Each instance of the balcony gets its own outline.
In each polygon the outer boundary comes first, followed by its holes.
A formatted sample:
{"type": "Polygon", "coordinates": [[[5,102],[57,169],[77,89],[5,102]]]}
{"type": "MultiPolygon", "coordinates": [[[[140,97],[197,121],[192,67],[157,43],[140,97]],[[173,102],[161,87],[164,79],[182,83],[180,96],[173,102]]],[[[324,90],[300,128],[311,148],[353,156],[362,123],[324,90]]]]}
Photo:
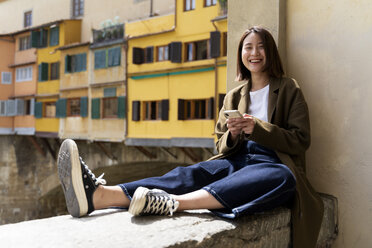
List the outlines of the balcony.
{"type": "Polygon", "coordinates": [[[93,43],[91,47],[94,48],[123,42],[124,36],[124,24],[117,24],[119,25],[114,25],[97,30],[94,29],[92,30],[93,34],[93,43]]]}

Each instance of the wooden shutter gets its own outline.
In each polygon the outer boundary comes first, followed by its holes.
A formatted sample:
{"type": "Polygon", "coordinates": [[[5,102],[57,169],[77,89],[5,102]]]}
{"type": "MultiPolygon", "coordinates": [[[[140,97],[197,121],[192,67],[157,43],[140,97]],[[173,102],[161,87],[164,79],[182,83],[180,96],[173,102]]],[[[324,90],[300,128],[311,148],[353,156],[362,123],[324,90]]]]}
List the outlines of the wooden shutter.
{"type": "Polygon", "coordinates": [[[87,117],[88,115],[88,97],[81,97],[80,100],[80,113],[81,117],[87,117]]]}
{"type": "Polygon", "coordinates": [[[48,81],[48,76],[49,64],[47,63],[41,63],[41,81],[48,81]]]}
{"type": "Polygon", "coordinates": [[[119,47],[115,47],[108,50],[108,65],[109,67],[113,66],[117,66],[120,65],[121,53],[121,48],[119,47]]]}
{"type": "Polygon", "coordinates": [[[119,96],[118,99],[118,118],[125,118],[126,114],[126,97],[124,96],[119,96]]]}
{"type": "Polygon", "coordinates": [[[144,61],[144,50],[141,48],[133,47],[133,60],[133,64],[142,64],[144,61]]]}
{"type": "Polygon", "coordinates": [[[87,58],[87,54],[85,53],[81,53],[83,54],[79,54],[80,60],[80,66],[79,70],[80,69],[79,71],[86,71],[87,58]]]}
{"type": "Polygon", "coordinates": [[[40,33],[39,31],[31,31],[31,47],[36,48],[38,48],[39,47],[40,33]]]}
{"type": "Polygon", "coordinates": [[[41,29],[40,34],[39,46],[40,48],[47,47],[48,41],[48,30],[44,29],[41,29]]]}
{"type": "Polygon", "coordinates": [[[161,101],[161,120],[169,120],[169,100],[167,99],[161,101]]]}
{"type": "Polygon", "coordinates": [[[92,105],[91,114],[91,118],[94,119],[100,119],[100,105],[101,99],[99,98],[93,98],[91,101],[92,105]]]}
{"type": "Polygon", "coordinates": [[[152,63],[153,61],[153,52],[154,48],[152,45],[151,47],[147,47],[146,50],[146,54],[145,52],[146,56],[146,63],[152,63]]]}
{"type": "Polygon", "coordinates": [[[214,119],[214,99],[213,97],[209,99],[208,102],[208,114],[207,118],[210,119],[214,119]]]}
{"type": "Polygon", "coordinates": [[[55,46],[59,44],[59,27],[57,26],[58,27],[51,28],[50,31],[50,35],[49,46],[55,46]]]}
{"type": "Polygon", "coordinates": [[[216,58],[220,56],[221,36],[220,32],[218,31],[213,31],[215,32],[210,32],[210,54],[211,58],[216,58]]]}
{"type": "Polygon", "coordinates": [[[173,42],[169,44],[169,54],[171,62],[176,63],[181,63],[182,61],[182,42],[173,42]]]}
{"type": "Polygon", "coordinates": [[[185,100],[183,99],[178,99],[178,120],[185,120],[185,100]]]}
{"type": "Polygon", "coordinates": [[[94,59],[94,68],[96,69],[105,68],[106,66],[106,50],[98,50],[100,51],[95,51],[94,54],[95,58],[94,59]]]}
{"type": "Polygon", "coordinates": [[[140,101],[132,101],[132,120],[135,121],[140,121],[140,101]]]}
{"type": "Polygon", "coordinates": [[[67,107],[67,99],[63,98],[59,99],[56,103],[56,117],[59,118],[64,118],[66,117],[67,107]]]}
{"type": "Polygon", "coordinates": [[[70,55],[66,55],[65,58],[65,73],[70,72],[71,72],[71,57],[70,55]]]}
{"type": "Polygon", "coordinates": [[[218,99],[219,103],[218,101],[219,106],[219,110],[221,110],[223,106],[223,102],[226,94],[219,94],[219,101],[218,99]]]}
{"type": "Polygon", "coordinates": [[[34,113],[35,118],[42,118],[43,116],[43,102],[35,102],[35,106],[34,113]]]}

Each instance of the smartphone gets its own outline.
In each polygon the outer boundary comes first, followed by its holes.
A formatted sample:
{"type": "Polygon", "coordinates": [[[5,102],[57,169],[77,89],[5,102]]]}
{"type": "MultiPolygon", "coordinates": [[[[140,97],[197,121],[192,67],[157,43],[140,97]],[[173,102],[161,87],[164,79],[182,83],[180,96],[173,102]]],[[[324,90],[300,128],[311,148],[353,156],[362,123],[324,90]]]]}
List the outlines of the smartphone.
{"type": "Polygon", "coordinates": [[[241,113],[237,110],[225,110],[224,113],[225,117],[228,118],[241,118],[243,117],[241,113]]]}

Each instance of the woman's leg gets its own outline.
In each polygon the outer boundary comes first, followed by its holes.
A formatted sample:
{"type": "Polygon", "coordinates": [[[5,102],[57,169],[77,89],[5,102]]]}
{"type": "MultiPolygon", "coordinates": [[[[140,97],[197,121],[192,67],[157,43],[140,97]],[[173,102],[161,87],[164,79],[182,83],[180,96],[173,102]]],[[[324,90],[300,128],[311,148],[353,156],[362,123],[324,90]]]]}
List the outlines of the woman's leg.
{"type": "Polygon", "coordinates": [[[220,209],[225,207],[213,196],[208,192],[204,190],[198,190],[193,192],[181,195],[174,195],[174,199],[178,201],[179,203],[178,211],[186,210],[203,209],[220,209]]]}

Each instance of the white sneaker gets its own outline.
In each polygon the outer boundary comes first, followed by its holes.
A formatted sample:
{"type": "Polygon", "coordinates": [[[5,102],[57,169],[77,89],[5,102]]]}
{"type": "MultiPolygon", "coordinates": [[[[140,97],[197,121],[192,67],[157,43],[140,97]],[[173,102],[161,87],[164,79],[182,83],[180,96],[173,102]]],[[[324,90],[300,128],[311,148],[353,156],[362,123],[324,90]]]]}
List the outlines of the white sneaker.
{"type": "Polygon", "coordinates": [[[154,189],[150,190],[144,187],[140,187],[136,189],[134,194],[128,210],[134,216],[151,214],[154,215],[167,215],[172,216],[179,206],[179,202],[174,199],[171,195],[162,190],[154,189]]]}

